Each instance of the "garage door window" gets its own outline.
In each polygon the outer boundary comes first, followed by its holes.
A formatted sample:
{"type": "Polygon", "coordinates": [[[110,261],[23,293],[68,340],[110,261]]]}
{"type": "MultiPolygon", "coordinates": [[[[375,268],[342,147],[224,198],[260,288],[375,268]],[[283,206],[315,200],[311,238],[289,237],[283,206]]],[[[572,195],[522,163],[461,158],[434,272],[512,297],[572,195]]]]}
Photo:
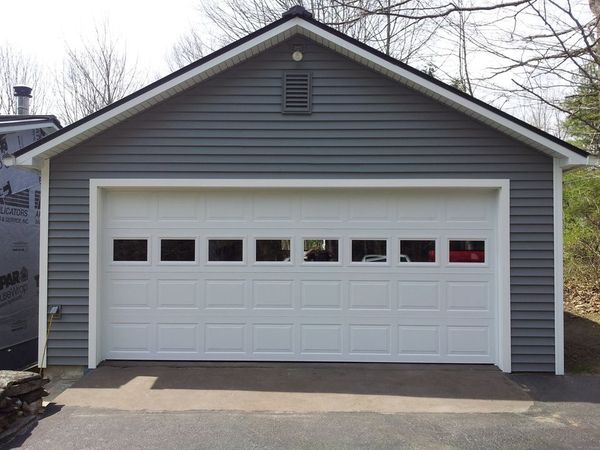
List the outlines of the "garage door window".
{"type": "Polygon", "coordinates": [[[304,261],[309,263],[322,262],[339,262],[339,241],[336,239],[304,239],[304,261]]]}
{"type": "Polygon", "coordinates": [[[195,262],[195,239],[161,239],[160,254],[161,262],[195,262]]]}
{"type": "Polygon", "coordinates": [[[400,239],[400,263],[436,263],[436,240],[405,239],[400,239]]]}
{"type": "Polygon", "coordinates": [[[148,243],[147,239],[113,239],[113,261],[118,262],[148,262],[148,243]]]}
{"type": "Polygon", "coordinates": [[[291,241],[288,239],[256,239],[256,262],[290,262],[291,246],[291,241]]]}
{"type": "Polygon", "coordinates": [[[486,257],[485,241],[481,240],[449,240],[449,263],[485,263],[486,257]]]}
{"type": "Polygon", "coordinates": [[[243,239],[210,239],[208,242],[208,262],[243,262],[243,239]]]}
{"type": "Polygon", "coordinates": [[[356,239],[352,241],[352,262],[373,263],[383,263],[387,262],[387,240],[376,240],[356,239]]]}

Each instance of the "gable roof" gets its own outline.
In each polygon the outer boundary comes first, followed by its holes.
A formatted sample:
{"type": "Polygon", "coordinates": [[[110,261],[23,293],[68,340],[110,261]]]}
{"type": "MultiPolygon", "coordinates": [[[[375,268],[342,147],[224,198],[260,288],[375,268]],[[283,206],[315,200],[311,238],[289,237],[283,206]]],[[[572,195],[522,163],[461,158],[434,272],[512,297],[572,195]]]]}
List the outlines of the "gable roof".
{"type": "Polygon", "coordinates": [[[294,7],[282,15],[281,19],[165,77],[154,82],[134,93],[16,152],[14,156],[16,165],[39,167],[41,160],[50,158],[90,138],[104,130],[162,101],[279,43],[296,34],[304,35],[318,43],[405,85],[454,108],[509,135],[526,144],[560,160],[563,168],[567,168],[589,164],[590,154],[477,99],[313,19],[311,14],[301,7],[294,7]]]}

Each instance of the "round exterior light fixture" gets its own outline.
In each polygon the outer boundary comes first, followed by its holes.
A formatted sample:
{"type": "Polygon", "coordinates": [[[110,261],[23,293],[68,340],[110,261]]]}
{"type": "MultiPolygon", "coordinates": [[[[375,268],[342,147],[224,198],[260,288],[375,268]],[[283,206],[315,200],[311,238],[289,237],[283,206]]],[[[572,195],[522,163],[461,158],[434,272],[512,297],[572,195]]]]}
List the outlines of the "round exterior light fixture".
{"type": "Polygon", "coordinates": [[[301,50],[296,50],[292,53],[292,57],[293,61],[298,62],[302,61],[304,56],[301,50]]]}

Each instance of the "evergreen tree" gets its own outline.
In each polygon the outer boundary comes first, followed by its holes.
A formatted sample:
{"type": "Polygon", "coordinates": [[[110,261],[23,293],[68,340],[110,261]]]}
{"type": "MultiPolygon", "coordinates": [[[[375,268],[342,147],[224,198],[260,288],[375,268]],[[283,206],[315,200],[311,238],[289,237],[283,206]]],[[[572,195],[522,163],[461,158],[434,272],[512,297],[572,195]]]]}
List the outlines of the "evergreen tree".
{"type": "Polygon", "coordinates": [[[567,118],[564,122],[565,131],[572,137],[571,142],[576,145],[592,153],[596,154],[600,154],[600,69],[596,65],[586,68],[586,75],[579,75],[575,82],[577,86],[575,93],[564,100],[562,107],[569,114],[567,118]]]}

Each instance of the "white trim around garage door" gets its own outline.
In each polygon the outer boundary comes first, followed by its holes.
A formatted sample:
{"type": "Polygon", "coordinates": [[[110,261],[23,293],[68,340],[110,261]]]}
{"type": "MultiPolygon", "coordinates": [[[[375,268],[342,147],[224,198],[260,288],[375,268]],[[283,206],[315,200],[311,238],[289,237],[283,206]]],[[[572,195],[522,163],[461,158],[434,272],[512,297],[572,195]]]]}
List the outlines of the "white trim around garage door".
{"type": "Polygon", "coordinates": [[[89,333],[88,364],[90,368],[95,368],[100,361],[101,353],[98,348],[99,342],[99,316],[98,312],[99,286],[99,249],[102,195],[103,189],[118,188],[236,188],[412,188],[491,188],[498,190],[498,209],[497,213],[498,250],[497,259],[499,290],[498,327],[497,344],[498,348],[496,365],[504,372],[511,372],[510,299],[510,246],[501,244],[510,241],[510,181],[505,179],[427,179],[407,180],[385,179],[209,179],[90,179],[90,195],[89,300],[89,333]]]}

